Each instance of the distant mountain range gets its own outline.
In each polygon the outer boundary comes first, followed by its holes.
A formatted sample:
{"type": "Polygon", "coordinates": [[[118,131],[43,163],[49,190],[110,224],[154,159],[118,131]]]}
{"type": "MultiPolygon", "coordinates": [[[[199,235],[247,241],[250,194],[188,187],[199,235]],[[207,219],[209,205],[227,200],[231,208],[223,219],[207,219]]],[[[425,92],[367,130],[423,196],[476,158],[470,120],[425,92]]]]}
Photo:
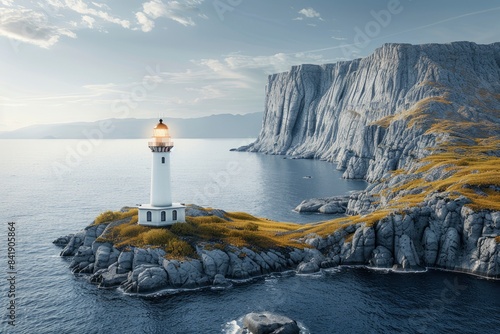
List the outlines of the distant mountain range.
{"type": "MultiPolygon", "coordinates": [[[[11,131],[0,132],[0,139],[81,139],[100,131],[104,139],[123,139],[146,138],[151,136],[153,127],[157,124],[158,119],[140,119],[128,118],[126,119],[111,119],[93,122],[80,122],[57,124],[34,125],[11,131]],[[110,128],[101,128],[107,124],[110,128]]],[[[190,119],[176,118],[164,118],[164,122],[169,126],[172,138],[256,138],[261,130],[263,113],[257,112],[243,115],[223,114],[190,119]]]]}

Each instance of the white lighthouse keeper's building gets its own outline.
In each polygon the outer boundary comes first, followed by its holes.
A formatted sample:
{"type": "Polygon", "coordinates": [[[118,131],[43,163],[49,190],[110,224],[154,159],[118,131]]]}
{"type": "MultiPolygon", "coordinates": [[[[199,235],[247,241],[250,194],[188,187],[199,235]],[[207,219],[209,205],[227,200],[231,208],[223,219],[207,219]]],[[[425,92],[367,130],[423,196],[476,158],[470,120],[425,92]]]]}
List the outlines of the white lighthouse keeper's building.
{"type": "Polygon", "coordinates": [[[152,141],[147,144],[151,150],[152,154],[151,187],[150,203],[141,205],[138,208],[139,213],[138,222],[139,225],[153,226],[158,227],[171,225],[177,222],[185,222],[185,206],[172,202],[170,172],[170,153],[173,146],[167,125],[160,119],[153,131],[152,141]]]}

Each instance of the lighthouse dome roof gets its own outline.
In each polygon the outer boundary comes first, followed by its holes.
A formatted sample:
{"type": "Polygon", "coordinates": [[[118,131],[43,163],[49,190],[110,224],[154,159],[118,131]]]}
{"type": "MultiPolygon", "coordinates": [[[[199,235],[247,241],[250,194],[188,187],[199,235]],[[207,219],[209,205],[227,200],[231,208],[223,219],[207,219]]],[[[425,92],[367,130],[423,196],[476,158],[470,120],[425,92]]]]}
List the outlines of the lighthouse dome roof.
{"type": "Polygon", "coordinates": [[[160,119],[158,124],[157,124],[153,130],[153,137],[170,137],[169,134],[169,130],[167,125],[165,124],[164,124],[162,119],[160,119]]]}
{"type": "Polygon", "coordinates": [[[154,129],[163,129],[168,130],[168,126],[165,124],[164,124],[162,119],[160,119],[158,124],[156,125],[154,129]]]}

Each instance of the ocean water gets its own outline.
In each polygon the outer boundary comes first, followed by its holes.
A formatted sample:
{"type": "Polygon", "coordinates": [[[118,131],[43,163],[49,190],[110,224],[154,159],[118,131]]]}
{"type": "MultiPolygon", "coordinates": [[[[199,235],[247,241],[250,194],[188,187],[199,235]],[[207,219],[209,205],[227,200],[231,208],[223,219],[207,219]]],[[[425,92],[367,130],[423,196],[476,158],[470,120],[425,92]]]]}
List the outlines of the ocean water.
{"type": "MultiPolygon", "coordinates": [[[[297,275],[289,273],[259,278],[251,282],[235,282],[232,288],[224,290],[204,290],[142,297],[126,295],[115,289],[103,290],[72,274],[68,268],[69,260],[58,256],[61,249],[51,244],[57,237],[78,231],[90,223],[96,215],[105,210],[148,202],[149,192],[150,154],[145,140],[109,140],[96,142],[73,140],[0,140],[0,296],[0,333],[238,333],[242,315],[252,311],[273,311],[297,319],[307,333],[497,333],[500,326],[500,283],[462,274],[437,271],[415,274],[399,274],[353,267],[330,270],[314,275],[297,275]],[[7,324],[9,296],[7,245],[8,222],[15,222],[16,232],[15,263],[16,327],[7,324]]],[[[175,141],[176,146],[172,155],[172,183],[174,200],[201,204],[232,211],[240,210],[277,220],[305,223],[327,219],[322,215],[301,215],[291,211],[302,199],[343,194],[366,187],[366,182],[342,180],[334,165],[322,161],[284,159],[280,157],[228,151],[252,140],[184,140],[175,141]]]]}

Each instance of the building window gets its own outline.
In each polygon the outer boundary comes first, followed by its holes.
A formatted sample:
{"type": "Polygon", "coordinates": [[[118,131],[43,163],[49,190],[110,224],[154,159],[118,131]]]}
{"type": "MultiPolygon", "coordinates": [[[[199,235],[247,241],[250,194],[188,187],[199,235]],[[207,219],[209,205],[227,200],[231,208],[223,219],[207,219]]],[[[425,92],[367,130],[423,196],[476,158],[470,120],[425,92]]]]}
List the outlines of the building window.
{"type": "Polygon", "coordinates": [[[152,221],[152,215],[151,211],[147,211],[147,221],[150,222],[152,221]]]}
{"type": "Polygon", "coordinates": [[[162,164],[165,164],[165,157],[162,157],[162,164]]]}
{"type": "Polygon", "coordinates": [[[163,211],[161,213],[161,221],[166,221],[166,213],[167,212],[163,211]]]}
{"type": "Polygon", "coordinates": [[[173,221],[177,220],[177,212],[178,211],[174,210],[172,212],[172,220],[175,220],[173,221]]]}

